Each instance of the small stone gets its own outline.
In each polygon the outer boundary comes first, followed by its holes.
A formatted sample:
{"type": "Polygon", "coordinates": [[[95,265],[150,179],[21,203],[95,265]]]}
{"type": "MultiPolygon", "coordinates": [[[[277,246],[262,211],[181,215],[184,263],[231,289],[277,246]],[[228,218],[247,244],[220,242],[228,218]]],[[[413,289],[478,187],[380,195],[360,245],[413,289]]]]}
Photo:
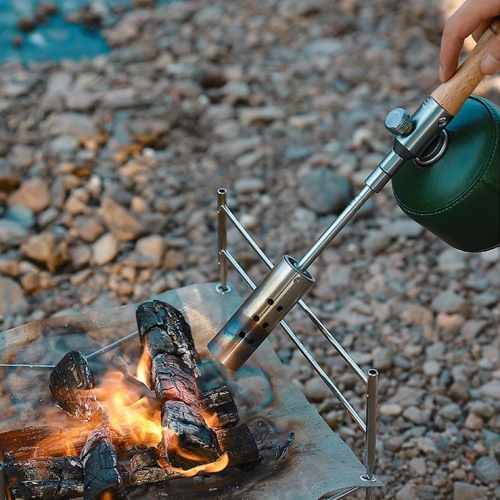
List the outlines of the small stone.
{"type": "Polygon", "coordinates": [[[56,236],[52,233],[46,232],[41,234],[32,236],[25,245],[24,252],[27,257],[37,262],[46,263],[53,256],[57,242],[56,236]]]}
{"type": "Polygon", "coordinates": [[[420,409],[414,406],[410,406],[403,412],[403,416],[408,420],[417,425],[424,425],[428,423],[430,418],[430,414],[426,411],[420,409]]]}
{"type": "Polygon", "coordinates": [[[27,229],[20,225],[19,223],[5,219],[0,219],[0,243],[17,244],[24,239],[28,232],[27,229]]]}
{"type": "Polygon", "coordinates": [[[332,393],[326,385],[324,381],[319,377],[314,377],[308,380],[307,380],[304,386],[304,393],[307,398],[311,401],[316,402],[322,401],[327,398],[331,397],[332,393]]]}
{"type": "Polygon", "coordinates": [[[114,236],[119,241],[127,241],[134,240],[139,235],[141,228],[139,221],[121,205],[110,199],[104,199],[101,204],[99,211],[105,223],[114,236]]]}
{"type": "Polygon", "coordinates": [[[330,168],[319,168],[313,170],[301,180],[299,191],[299,196],[302,202],[309,208],[319,214],[338,213],[349,204],[351,196],[351,187],[348,181],[347,181],[330,168]]]}
{"type": "Polygon", "coordinates": [[[421,476],[425,476],[427,471],[426,464],[426,459],[422,457],[413,457],[409,462],[409,464],[411,468],[417,475],[421,476]]]}
{"type": "Polygon", "coordinates": [[[22,205],[32,210],[33,212],[38,213],[46,209],[50,205],[51,198],[48,184],[43,179],[35,177],[35,178],[28,179],[22,183],[20,188],[9,196],[8,201],[9,205],[22,205]]]}
{"type": "Polygon", "coordinates": [[[423,365],[423,370],[426,375],[429,376],[433,377],[434,376],[438,376],[441,371],[442,367],[440,363],[435,360],[427,360],[423,365]]]}
{"type": "Polygon", "coordinates": [[[18,283],[9,277],[0,277],[0,315],[5,315],[26,314],[28,311],[29,305],[25,297],[24,291],[18,283]]]}
{"type": "Polygon", "coordinates": [[[102,265],[106,264],[110,262],[115,258],[118,253],[118,242],[112,233],[107,233],[102,236],[94,243],[92,248],[93,258],[94,263],[98,265],[102,265]]]}
{"type": "Polygon", "coordinates": [[[383,403],[382,405],[381,403],[379,410],[381,415],[385,415],[395,417],[401,415],[403,410],[402,406],[396,403],[383,403]]]}
{"type": "Polygon", "coordinates": [[[440,415],[447,420],[451,421],[455,421],[459,420],[462,416],[462,411],[461,406],[455,403],[451,403],[442,407],[439,411],[440,415]]]}
{"type": "Polygon", "coordinates": [[[498,461],[494,458],[490,456],[483,456],[476,461],[475,468],[475,474],[478,479],[484,484],[489,485],[494,483],[500,480],[500,465],[498,461]]]}
{"type": "Polygon", "coordinates": [[[305,56],[309,57],[313,57],[322,56],[327,57],[332,56],[342,51],[343,47],[343,43],[339,39],[335,38],[320,38],[308,43],[304,46],[302,50],[305,56]]]}
{"type": "Polygon", "coordinates": [[[256,177],[240,177],[235,181],[234,186],[235,191],[240,194],[246,194],[265,191],[266,187],[266,184],[264,179],[256,177]]]}
{"type": "Polygon", "coordinates": [[[453,500],[486,500],[488,497],[488,492],[487,488],[481,487],[461,481],[457,481],[453,483],[453,500]]]}
{"type": "Polygon", "coordinates": [[[482,332],[487,325],[487,321],[483,320],[470,319],[465,322],[462,326],[461,330],[461,334],[468,340],[472,340],[473,339],[482,332]]]}
{"type": "Polygon", "coordinates": [[[392,365],[393,355],[392,349],[383,347],[375,348],[373,355],[373,367],[380,371],[385,371],[390,369],[392,365]]]}
{"type": "Polygon", "coordinates": [[[403,319],[411,324],[420,325],[431,325],[434,321],[434,315],[430,309],[416,304],[407,304],[404,308],[402,315],[403,319]]]}
{"type": "Polygon", "coordinates": [[[460,271],[466,269],[466,263],[464,258],[464,254],[457,250],[449,248],[445,250],[439,255],[437,260],[439,269],[444,273],[460,271]]]}
{"type": "Polygon", "coordinates": [[[480,393],[489,398],[494,399],[500,400],[500,381],[498,380],[493,380],[491,381],[486,383],[482,385],[479,389],[480,393]]]}
{"type": "Polygon", "coordinates": [[[467,417],[464,424],[466,428],[473,430],[479,430],[483,428],[484,426],[484,422],[482,418],[478,415],[475,413],[470,412],[467,417]]]}
{"type": "Polygon", "coordinates": [[[462,326],[465,322],[465,317],[461,314],[445,314],[441,313],[437,315],[437,320],[436,322],[438,327],[442,328],[446,328],[456,330],[462,326]]]}
{"type": "Polygon", "coordinates": [[[15,144],[12,148],[7,159],[8,163],[14,167],[23,169],[28,168],[33,164],[34,158],[34,152],[33,148],[23,145],[19,144],[15,144]]]}
{"type": "Polygon", "coordinates": [[[421,235],[424,230],[424,228],[409,218],[404,220],[397,220],[383,228],[392,236],[397,237],[401,236],[409,238],[416,238],[421,235]]]}
{"type": "Polygon", "coordinates": [[[266,107],[253,108],[241,108],[239,111],[239,119],[243,125],[248,126],[252,125],[267,124],[277,120],[281,120],[285,118],[285,113],[284,109],[277,107],[271,106],[266,107]]]}
{"type": "Polygon", "coordinates": [[[73,89],[66,93],[66,106],[69,110],[76,111],[87,111],[96,103],[97,97],[91,93],[81,89],[73,89]]]}
{"type": "Polygon", "coordinates": [[[384,251],[388,248],[391,243],[392,239],[389,235],[382,231],[377,231],[373,230],[368,232],[368,234],[363,240],[361,244],[364,249],[370,252],[375,255],[380,253],[384,251]]]}
{"type": "Polygon", "coordinates": [[[432,307],[435,311],[448,314],[459,313],[466,314],[468,310],[468,301],[464,298],[457,294],[449,290],[442,292],[432,301],[432,307]]]}
{"type": "Polygon", "coordinates": [[[414,485],[410,483],[406,483],[396,494],[396,500],[417,500],[418,498],[416,489],[414,485]]]}
{"type": "Polygon", "coordinates": [[[21,205],[11,205],[5,213],[5,218],[12,221],[17,223],[24,228],[28,229],[34,226],[35,221],[33,211],[29,208],[25,206],[21,205]]]}
{"type": "Polygon", "coordinates": [[[160,266],[162,262],[165,251],[166,245],[165,240],[159,235],[152,235],[139,239],[136,244],[136,249],[139,254],[144,257],[156,267],[160,266]]]}
{"type": "Polygon", "coordinates": [[[94,135],[98,132],[96,125],[90,117],[84,114],[73,112],[66,112],[64,113],[51,115],[43,124],[43,126],[51,135],[56,136],[64,135],[71,136],[78,139],[94,135]]]}
{"type": "Polygon", "coordinates": [[[317,124],[321,119],[321,115],[312,113],[310,114],[296,115],[292,116],[288,119],[288,123],[289,127],[299,129],[305,129],[313,126],[317,124]]]}
{"type": "Polygon", "coordinates": [[[469,410],[474,413],[486,419],[493,417],[495,413],[493,406],[484,401],[474,401],[469,404],[469,410]]]}

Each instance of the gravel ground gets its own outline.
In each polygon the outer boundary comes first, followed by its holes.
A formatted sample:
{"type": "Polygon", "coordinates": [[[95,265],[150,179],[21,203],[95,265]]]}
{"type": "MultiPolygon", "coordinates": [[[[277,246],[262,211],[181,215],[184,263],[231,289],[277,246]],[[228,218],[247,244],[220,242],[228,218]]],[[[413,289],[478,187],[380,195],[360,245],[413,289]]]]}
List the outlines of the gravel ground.
{"type": "MultiPolygon", "coordinates": [[[[389,150],[391,140],[382,123],[387,112],[398,105],[413,111],[438,84],[437,71],[442,19],[454,2],[374,0],[368,3],[357,0],[256,0],[217,2],[196,0],[124,13],[117,25],[104,30],[113,52],[92,60],[0,65],[0,328],[4,330],[39,318],[142,301],[157,293],[193,283],[216,281],[216,188],[227,187],[231,206],[273,261],[286,252],[298,258],[362,186],[365,178],[389,150]]],[[[368,203],[310,269],[317,280],[307,301],[363,368],[376,367],[380,372],[380,407],[377,473],[387,486],[374,497],[391,500],[500,499],[500,354],[499,347],[500,249],[470,255],[451,249],[401,214],[388,187],[368,203]]],[[[283,333],[276,332],[271,338],[290,375],[330,425],[356,452],[362,453],[362,435],[283,333]]],[[[289,321],[356,407],[362,408],[363,389],[321,335],[314,333],[301,315],[292,311],[289,321]]],[[[264,271],[231,230],[231,247],[256,280],[264,271]]],[[[500,103],[499,75],[482,83],[477,92],[500,103]]]]}

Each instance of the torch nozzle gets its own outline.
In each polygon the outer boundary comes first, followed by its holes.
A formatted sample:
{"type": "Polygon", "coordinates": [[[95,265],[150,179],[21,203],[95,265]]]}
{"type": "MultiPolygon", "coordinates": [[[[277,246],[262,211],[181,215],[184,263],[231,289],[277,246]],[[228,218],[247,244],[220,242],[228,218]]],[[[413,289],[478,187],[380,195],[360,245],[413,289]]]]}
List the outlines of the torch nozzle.
{"type": "Polygon", "coordinates": [[[223,365],[236,372],[257,349],[277,325],[312,286],[315,280],[307,271],[302,271],[298,268],[296,260],[286,255],[280,261],[263,280],[238,309],[214,338],[208,343],[208,349],[223,365]]]}

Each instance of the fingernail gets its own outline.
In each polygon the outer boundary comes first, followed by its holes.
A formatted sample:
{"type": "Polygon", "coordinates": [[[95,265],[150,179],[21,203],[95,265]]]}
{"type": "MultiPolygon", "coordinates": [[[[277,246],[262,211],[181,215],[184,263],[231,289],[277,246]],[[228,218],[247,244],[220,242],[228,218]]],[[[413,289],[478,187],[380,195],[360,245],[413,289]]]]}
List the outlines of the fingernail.
{"type": "Polygon", "coordinates": [[[481,70],[484,74],[488,75],[492,75],[496,73],[496,72],[500,70],[500,61],[488,53],[483,58],[481,62],[481,70]]]}

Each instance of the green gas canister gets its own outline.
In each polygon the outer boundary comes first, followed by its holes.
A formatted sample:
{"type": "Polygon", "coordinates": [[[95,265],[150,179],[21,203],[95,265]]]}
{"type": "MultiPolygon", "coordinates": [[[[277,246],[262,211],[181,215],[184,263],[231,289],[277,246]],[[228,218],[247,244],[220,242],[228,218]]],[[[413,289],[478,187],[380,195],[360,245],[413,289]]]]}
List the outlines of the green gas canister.
{"type": "Polygon", "coordinates": [[[488,250],[500,245],[500,110],[498,106],[484,98],[470,96],[446,129],[422,157],[405,162],[392,179],[393,193],[401,209],[411,218],[451,246],[466,252],[479,252],[488,250]]]}

